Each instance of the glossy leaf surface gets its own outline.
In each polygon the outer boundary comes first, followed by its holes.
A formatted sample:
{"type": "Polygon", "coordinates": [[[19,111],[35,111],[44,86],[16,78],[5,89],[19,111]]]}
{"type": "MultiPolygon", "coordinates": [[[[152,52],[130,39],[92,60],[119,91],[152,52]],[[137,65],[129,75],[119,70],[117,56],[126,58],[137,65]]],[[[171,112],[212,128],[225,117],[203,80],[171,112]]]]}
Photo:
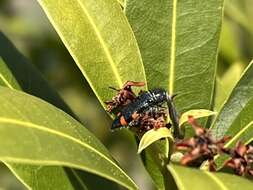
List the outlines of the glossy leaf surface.
{"type": "MultiPolygon", "coordinates": [[[[29,189],[37,190],[48,189],[60,189],[58,188],[65,190],[74,190],[74,189],[63,167],[53,166],[35,166],[20,164],[10,163],[5,163],[7,166],[20,181],[29,189]]],[[[80,188],[80,189],[85,190],[87,190],[84,185],[84,188],[80,188]]]]}
{"type": "Polygon", "coordinates": [[[144,71],[138,47],[130,27],[118,2],[114,0],[110,0],[106,1],[102,0],[96,0],[95,4],[93,0],[38,0],[38,1],[67,48],[81,71],[87,80],[100,101],[104,105],[104,101],[111,99],[115,92],[109,89],[110,86],[117,88],[121,88],[124,83],[128,80],[139,81],[145,81],[144,71]]]}
{"type": "Polygon", "coordinates": [[[232,90],[231,94],[225,103],[218,115],[216,121],[212,127],[212,131],[214,136],[217,138],[223,137],[225,135],[229,135],[233,136],[237,134],[238,132],[242,130],[243,127],[247,125],[244,121],[248,121],[248,122],[253,119],[252,115],[249,113],[245,113],[250,111],[249,107],[248,109],[247,109],[252,101],[253,97],[253,61],[247,68],[233,90],[232,90]],[[239,120],[237,122],[241,121],[238,126],[235,120],[239,120]]]}
{"type": "Polygon", "coordinates": [[[126,14],[135,34],[140,49],[144,64],[149,88],[161,87],[167,89],[170,94],[178,94],[175,100],[179,113],[192,109],[210,109],[213,91],[215,77],[216,61],[218,43],[221,27],[223,0],[211,0],[207,1],[191,0],[163,0],[159,1],[147,0],[128,0],[126,4],[126,14]]]}
{"type": "MultiPolygon", "coordinates": [[[[57,188],[66,189],[73,189],[72,185],[67,176],[67,175],[62,167],[58,167],[36,166],[32,166],[28,165],[11,163],[6,163],[4,164],[8,166],[8,167],[19,180],[29,189],[44,189],[48,187],[52,188],[53,189],[57,188]]],[[[20,87],[18,83],[15,79],[11,72],[1,58],[0,59],[0,84],[1,86],[5,86],[11,89],[20,89],[20,87]]]]}
{"type": "Polygon", "coordinates": [[[1,95],[0,100],[1,109],[0,116],[0,143],[2,148],[0,151],[0,160],[7,162],[24,163],[22,164],[53,165],[72,167],[91,172],[111,180],[124,186],[130,189],[138,189],[131,179],[125,174],[115,162],[106,149],[92,134],[79,123],[67,114],[45,102],[32,96],[16,91],[1,87],[0,90],[1,95]]]}
{"type": "Polygon", "coordinates": [[[173,139],[172,135],[169,129],[165,127],[164,127],[157,129],[158,130],[152,129],[150,130],[145,133],[142,137],[140,141],[138,149],[138,153],[141,153],[142,149],[143,150],[156,141],[158,141],[160,139],[165,138],[169,138],[173,139]]]}
{"type": "Polygon", "coordinates": [[[195,119],[204,117],[208,117],[216,114],[218,113],[209,110],[201,109],[198,109],[194,110],[190,110],[186,112],[184,112],[181,116],[179,120],[179,126],[180,126],[186,122],[188,121],[188,117],[191,116],[195,118],[195,119]]]}
{"type": "Polygon", "coordinates": [[[174,165],[169,165],[168,168],[175,180],[179,190],[204,190],[202,189],[209,190],[237,190],[242,188],[245,190],[251,190],[253,186],[253,183],[249,180],[245,179],[245,178],[230,174],[222,173],[216,173],[200,170],[194,169],[188,168],[190,167],[185,167],[174,165]]]}
{"type": "MultiPolygon", "coordinates": [[[[34,95],[38,96],[71,114],[73,113],[68,106],[64,102],[58,94],[50,87],[46,81],[42,76],[31,63],[29,63],[25,57],[18,51],[12,43],[4,34],[0,32],[0,55],[4,58],[0,58],[0,85],[5,86],[12,89],[22,90],[34,95]],[[27,73],[24,75],[21,73],[27,73]]],[[[68,177],[68,172],[66,173],[62,167],[33,166],[29,165],[21,164],[10,163],[4,162],[12,172],[27,188],[36,189],[45,189],[45,183],[50,187],[56,187],[56,185],[61,189],[69,188],[70,189],[72,188],[72,184],[68,177]],[[58,175],[51,175],[56,174],[58,175]]],[[[75,175],[76,180],[75,184],[77,184],[80,189],[85,189],[83,182],[78,180],[78,175],[75,175]]],[[[74,169],[71,173],[75,172],[74,169]]]]}

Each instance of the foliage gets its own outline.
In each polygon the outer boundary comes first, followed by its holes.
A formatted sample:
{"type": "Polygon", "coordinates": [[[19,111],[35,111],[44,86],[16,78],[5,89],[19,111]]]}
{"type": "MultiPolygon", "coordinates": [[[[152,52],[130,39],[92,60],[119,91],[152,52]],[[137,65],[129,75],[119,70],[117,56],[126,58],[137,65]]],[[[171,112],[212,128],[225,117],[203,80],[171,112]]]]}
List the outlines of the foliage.
{"type": "MultiPolygon", "coordinates": [[[[107,87],[121,88],[124,82],[128,80],[145,82],[146,86],[142,90],[152,89],[158,87],[166,89],[170,94],[176,95],[175,100],[176,107],[181,116],[180,121],[181,126],[186,122],[189,115],[199,118],[202,125],[212,130],[212,134],[218,139],[228,135],[233,138],[224,146],[231,147],[239,140],[247,144],[252,143],[252,112],[253,96],[252,91],[253,63],[248,65],[241,77],[238,77],[249,60],[246,53],[242,53],[236,42],[236,34],[229,39],[225,38],[233,29],[232,21],[239,24],[248,34],[253,35],[248,15],[244,14],[239,5],[235,1],[227,2],[225,9],[225,21],[221,32],[221,23],[224,9],[223,0],[200,1],[196,0],[163,0],[159,1],[149,0],[96,0],[95,4],[93,0],[37,0],[41,7],[91,88],[101,105],[105,108],[104,102],[111,99],[115,93],[107,87]],[[219,60],[224,61],[217,66],[218,48],[221,35],[219,60]],[[214,120],[206,117],[216,115],[214,120]]],[[[39,70],[31,64],[27,60],[15,47],[1,31],[0,36],[0,112],[0,159],[22,183],[27,189],[95,189],[86,178],[88,172],[114,182],[128,189],[141,189],[119,165],[98,138],[84,127],[90,127],[81,121],[74,110],[75,106],[71,104],[67,105],[64,101],[42,76],[39,70]]],[[[222,172],[212,173],[205,171],[178,166],[176,159],[169,160],[174,150],[173,143],[173,137],[170,130],[166,128],[156,130],[151,130],[145,133],[142,139],[137,139],[142,160],[157,189],[216,189],[251,189],[253,183],[245,178],[222,172]]],[[[225,158],[218,155],[215,159],[220,168],[225,158]]],[[[113,189],[115,184],[108,184],[107,189],[113,189]]],[[[70,76],[65,74],[65,79],[69,80],[70,76]]],[[[81,83],[79,78],[76,83],[81,83]]]]}

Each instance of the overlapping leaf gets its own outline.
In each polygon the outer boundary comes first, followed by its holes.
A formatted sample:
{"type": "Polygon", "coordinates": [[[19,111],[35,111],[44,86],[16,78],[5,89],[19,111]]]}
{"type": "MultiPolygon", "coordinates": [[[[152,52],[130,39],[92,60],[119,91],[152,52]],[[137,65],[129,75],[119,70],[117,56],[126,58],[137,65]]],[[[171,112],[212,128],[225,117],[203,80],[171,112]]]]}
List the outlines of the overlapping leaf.
{"type": "MultiPolygon", "coordinates": [[[[0,54],[3,58],[0,57],[0,85],[5,86],[11,89],[23,90],[31,94],[38,96],[63,109],[68,113],[72,114],[70,109],[63,101],[60,97],[48,84],[39,73],[14,46],[7,38],[4,34],[0,32],[0,54]],[[3,59],[6,61],[4,63],[3,59]]],[[[58,184],[58,188],[65,189],[71,189],[72,184],[68,178],[66,173],[62,167],[32,166],[29,165],[9,163],[5,162],[8,167],[19,180],[27,187],[33,189],[45,189],[45,184],[51,187],[56,187],[58,184]],[[35,183],[34,184],[35,179],[41,179],[35,183]],[[49,179],[49,175],[52,175],[51,177],[49,179]],[[39,170],[38,167],[40,172],[35,172],[39,170]],[[51,174],[58,174],[54,175],[51,174]]],[[[79,184],[79,189],[84,189],[82,182],[77,180],[75,184],[79,184]]]]}
{"type": "Polygon", "coordinates": [[[213,91],[215,76],[217,49],[221,26],[222,14],[223,0],[212,0],[208,1],[190,0],[185,0],[181,1],[175,0],[164,0],[160,1],[146,0],[127,0],[126,7],[126,14],[135,34],[142,56],[147,78],[149,88],[154,88],[159,86],[166,89],[172,94],[178,94],[175,100],[178,109],[180,113],[184,112],[191,109],[210,109],[213,91]]]}
{"type": "MultiPolygon", "coordinates": [[[[247,144],[253,140],[253,110],[252,111],[253,103],[253,84],[252,80],[253,74],[253,63],[251,63],[245,71],[242,76],[238,83],[237,83],[230,96],[226,101],[219,114],[216,121],[212,127],[212,133],[216,138],[220,138],[224,136],[230,136],[231,138],[229,142],[224,146],[232,148],[235,145],[237,141],[242,141],[247,144]]],[[[216,161],[219,167],[221,166],[226,157],[216,157],[216,161]]]]}
{"type": "Polygon", "coordinates": [[[0,154],[0,160],[9,162],[44,165],[56,165],[72,167],[84,170],[101,176],[116,182],[130,189],[138,189],[131,179],[124,173],[111,157],[105,147],[86,129],[75,120],[65,113],[47,103],[29,95],[2,87],[0,87],[0,91],[1,95],[0,100],[0,143],[1,147],[0,154]]]}
{"type": "Polygon", "coordinates": [[[138,153],[140,153],[146,148],[153,143],[163,138],[168,138],[173,139],[172,135],[169,129],[165,127],[163,127],[159,129],[152,129],[145,133],[142,137],[139,144],[138,153]]]}
{"type": "Polygon", "coordinates": [[[143,61],[149,89],[160,87],[165,89],[171,94],[178,94],[175,101],[178,112],[181,113],[193,109],[210,109],[211,105],[215,76],[216,61],[218,42],[221,26],[223,0],[200,1],[196,0],[185,0],[181,1],[175,0],[163,0],[159,1],[147,0],[127,0],[125,10],[126,15],[131,25],[138,43],[143,61]]]}
{"type": "Polygon", "coordinates": [[[141,81],[145,81],[144,71],[138,47],[130,27],[126,19],[118,2],[114,0],[110,0],[106,1],[102,0],[96,0],[96,3],[92,0],[38,0],[44,11],[69,51],[73,58],[102,104],[106,100],[110,99],[115,93],[107,88],[110,86],[121,88],[124,82],[128,80],[141,81]]]}
{"type": "Polygon", "coordinates": [[[168,168],[174,178],[179,190],[204,190],[202,189],[209,190],[237,190],[241,188],[245,190],[251,190],[253,186],[252,182],[242,177],[236,176],[231,174],[221,173],[216,173],[194,169],[189,168],[175,165],[168,165],[168,168]]]}
{"type": "Polygon", "coordinates": [[[227,71],[223,75],[221,78],[217,78],[216,82],[216,86],[214,102],[214,109],[215,111],[219,111],[222,106],[223,106],[224,102],[229,96],[231,92],[240,78],[241,75],[244,69],[243,66],[243,64],[239,62],[235,62],[237,63],[233,63],[227,71]]]}
{"type": "Polygon", "coordinates": [[[190,110],[186,112],[183,113],[180,117],[179,122],[179,126],[183,125],[184,123],[188,121],[189,116],[191,116],[195,118],[195,119],[204,117],[208,117],[216,114],[218,113],[209,110],[201,109],[198,109],[194,110],[190,110]]]}
{"type": "MultiPolygon", "coordinates": [[[[65,189],[72,189],[72,185],[62,167],[54,167],[38,166],[22,165],[11,163],[5,163],[8,167],[27,188],[36,189],[45,189],[46,185],[50,187],[52,187],[52,189],[58,188],[65,189]],[[37,183],[33,183],[35,179],[38,179],[37,183]],[[50,173],[51,177],[48,176],[50,173]]],[[[5,86],[11,89],[17,89],[21,90],[21,88],[12,73],[0,57],[0,84],[1,86],[5,86]]]]}
{"type": "MultiPolygon", "coordinates": [[[[5,163],[7,166],[20,181],[29,189],[35,190],[48,189],[59,189],[59,188],[63,190],[74,190],[74,189],[63,167],[53,166],[34,166],[21,164],[9,163],[5,163]]],[[[78,189],[87,190],[87,189],[84,185],[83,187],[78,189]]]]}
{"type": "Polygon", "coordinates": [[[245,126],[250,123],[251,120],[253,120],[252,114],[246,112],[250,112],[250,107],[249,107],[253,98],[253,79],[252,81],[253,73],[253,62],[252,62],[245,71],[242,76],[238,83],[237,83],[230,96],[226,101],[224,105],[218,115],[216,121],[212,127],[212,131],[214,136],[217,138],[223,137],[225,135],[231,136],[233,137],[239,132],[243,130],[245,126]]]}
{"type": "Polygon", "coordinates": [[[8,86],[12,85],[13,88],[17,89],[21,89],[26,92],[33,95],[41,98],[53,104],[69,113],[72,113],[70,109],[66,104],[60,97],[49,85],[36,68],[30,63],[27,60],[15,47],[4,34],[0,30],[0,56],[5,63],[1,63],[0,68],[1,76],[0,80],[2,85],[8,86]],[[5,82],[2,81],[4,77],[5,82]],[[6,82],[9,83],[10,84],[6,84],[6,82]]]}

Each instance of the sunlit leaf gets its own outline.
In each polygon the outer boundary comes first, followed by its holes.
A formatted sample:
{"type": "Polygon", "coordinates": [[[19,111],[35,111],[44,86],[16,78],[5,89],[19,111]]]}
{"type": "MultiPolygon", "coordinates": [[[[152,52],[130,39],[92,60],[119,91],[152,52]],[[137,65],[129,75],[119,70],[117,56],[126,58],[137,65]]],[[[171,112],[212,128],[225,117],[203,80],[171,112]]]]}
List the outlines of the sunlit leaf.
{"type": "Polygon", "coordinates": [[[159,1],[149,0],[128,0],[126,3],[126,15],[132,27],[138,43],[143,60],[147,77],[148,87],[151,88],[161,87],[167,90],[171,94],[178,94],[175,101],[179,114],[188,110],[201,108],[206,109],[210,109],[212,102],[212,97],[215,78],[216,61],[218,44],[221,27],[223,0],[211,0],[207,1],[191,0],[163,0],[159,1]]]}
{"type": "MultiPolygon", "coordinates": [[[[243,126],[245,125],[241,125],[237,126],[233,125],[236,119],[240,119],[239,115],[241,114],[241,113],[245,108],[249,104],[253,97],[253,79],[252,81],[253,73],[253,62],[251,62],[251,63],[243,73],[241,78],[234,88],[229,97],[226,101],[224,105],[221,109],[213,126],[212,127],[213,134],[216,138],[220,138],[224,136],[225,135],[230,135],[234,136],[237,132],[241,131],[241,127],[239,126],[243,126]]],[[[247,114],[243,116],[250,119],[252,115],[251,114],[247,114]]]]}
{"type": "MultiPolygon", "coordinates": [[[[74,190],[74,189],[63,167],[53,166],[34,166],[22,164],[9,163],[5,163],[15,176],[20,179],[20,180],[27,188],[32,189],[39,189],[37,190],[44,189],[60,189],[58,188],[65,190],[74,190]]],[[[87,190],[87,189],[84,184],[83,188],[78,188],[83,190],[87,190]]]]}
{"type": "Polygon", "coordinates": [[[212,100],[215,77],[216,61],[218,43],[221,27],[223,0],[212,0],[208,1],[190,0],[185,0],[181,1],[175,0],[163,0],[159,1],[149,0],[127,0],[125,10],[126,15],[133,30],[140,49],[147,79],[149,89],[160,87],[165,89],[171,94],[177,94],[174,100],[179,114],[191,109],[200,109],[198,108],[210,109],[212,104],[212,100]]]}
{"type": "MultiPolygon", "coordinates": [[[[245,143],[249,143],[252,139],[253,133],[252,134],[253,124],[253,79],[252,81],[253,74],[253,63],[251,63],[245,71],[242,76],[238,83],[237,83],[230,96],[226,101],[219,114],[217,117],[217,119],[212,127],[212,133],[216,138],[220,138],[224,136],[228,136],[232,138],[230,140],[225,146],[230,148],[236,144],[236,142],[240,140],[245,143]]],[[[216,161],[219,167],[221,166],[225,158],[226,157],[216,157],[216,161]]]]}
{"type": "MultiPolygon", "coordinates": [[[[0,85],[5,86],[11,89],[23,90],[29,93],[37,96],[51,103],[60,108],[73,115],[72,111],[70,109],[64,102],[61,98],[48,84],[41,75],[34,67],[15,47],[7,38],[4,34],[0,32],[0,72],[0,85]],[[25,72],[25,75],[21,74],[25,72]],[[2,60],[1,55],[3,58],[2,60]]],[[[22,164],[9,163],[5,162],[5,163],[15,176],[27,187],[33,189],[45,189],[45,183],[47,186],[56,188],[56,184],[60,189],[66,188],[71,190],[72,184],[78,185],[78,189],[84,189],[85,185],[77,179],[79,177],[76,175],[74,176],[75,180],[70,181],[68,177],[69,172],[65,172],[65,170],[61,167],[34,166],[22,164]],[[44,172],[36,172],[38,169],[44,172]],[[57,174],[50,177],[48,177],[52,174],[57,174]],[[34,183],[35,179],[40,180],[34,183]]],[[[71,174],[76,171],[71,170],[71,174]]]]}
{"type": "Polygon", "coordinates": [[[217,173],[200,170],[194,169],[188,167],[184,167],[170,164],[168,168],[174,179],[177,185],[179,190],[204,190],[202,189],[209,190],[237,190],[242,188],[245,190],[251,190],[253,186],[253,183],[249,180],[235,175],[223,173],[217,173]]]}
{"type": "Polygon", "coordinates": [[[225,101],[229,96],[231,92],[240,78],[244,68],[242,63],[238,62],[234,63],[233,63],[227,71],[226,71],[222,77],[217,79],[216,84],[216,89],[215,98],[214,103],[215,101],[214,110],[219,111],[220,107],[221,108],[225,101]]]}
{"type": "Polygon", "coordinates": [[[140,153],[151,144],[160,139],[165,138],[169,138],[173,139],[172,135],[169,129],[165,127],[161,127],[163,128],[156,129],[152,129],[146,132],[142,137],[140,141],[138,149],[138,153],[140,153]]]}
{"type": "Polygon", "coordinates": [[[184,123],[188,121],[188,117],[191,116],[192,116],[196,119],[198,118],[207,117],[217,114],[217,112],[209,111],[211,110],[201,109],[197,109],[193,110],[190,110],[182,114],[179,120],[179,124],[180,126],[184,124],[184,123]]]}
{"type": "Polygon", "coordinates": [[[2,148],[0,150],[0,160],[11,163],[11,162],[27,164],[48,165],[52,165],[72,167],[90,172],[104,177],[124,186],[129,189],[138,189],[134,183],[115,162],[106,149],[91,133],[78,122],[68,115],[55,107],[37,98],[17,91],[2,87],[0,87],[0,140],[1,138],[0,144],[2,148]]]}
{"type": "Polygon", "coordinates": [[[68,50],[100,101],[104,106],[104,101],[111,99],[115,92],[109,89],[110,86],[117,88],[121,88],[124,83],[128,80],[139,81],[146,81],[142,62],[137,44],[129,25],[118,2],[114,0],[96,0],[95,4],[93,0],[38,0],[38,1],[68,50]]]}

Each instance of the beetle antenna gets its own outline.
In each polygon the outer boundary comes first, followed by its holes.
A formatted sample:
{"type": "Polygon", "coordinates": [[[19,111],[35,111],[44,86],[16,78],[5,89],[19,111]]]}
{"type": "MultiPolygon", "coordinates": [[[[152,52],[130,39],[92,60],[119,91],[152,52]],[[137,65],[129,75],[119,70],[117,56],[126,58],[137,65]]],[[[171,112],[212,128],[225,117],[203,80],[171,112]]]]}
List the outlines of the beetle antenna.
{"type": "Polygon", "coordinates": [[[120,91],[120,90],[113,87],[110,87],[108,88],[116,91],[120,91]]]}
{"type": "Polygon", "coordinates": [[[171,100],[175,100],[173,99],[179,94],[174,94],[171,96],[171,100]]]}
{"type": "Polygon", "coordinates": [[[173,132],[175,137],[178,138],[182,139],[184,135],[182,133],[179,126],[179,117],[177,111],[173,102],[173,98],[168,95],[167,96],[167,104],[170,118],[172,122],[173,126],[173,132]]]}

